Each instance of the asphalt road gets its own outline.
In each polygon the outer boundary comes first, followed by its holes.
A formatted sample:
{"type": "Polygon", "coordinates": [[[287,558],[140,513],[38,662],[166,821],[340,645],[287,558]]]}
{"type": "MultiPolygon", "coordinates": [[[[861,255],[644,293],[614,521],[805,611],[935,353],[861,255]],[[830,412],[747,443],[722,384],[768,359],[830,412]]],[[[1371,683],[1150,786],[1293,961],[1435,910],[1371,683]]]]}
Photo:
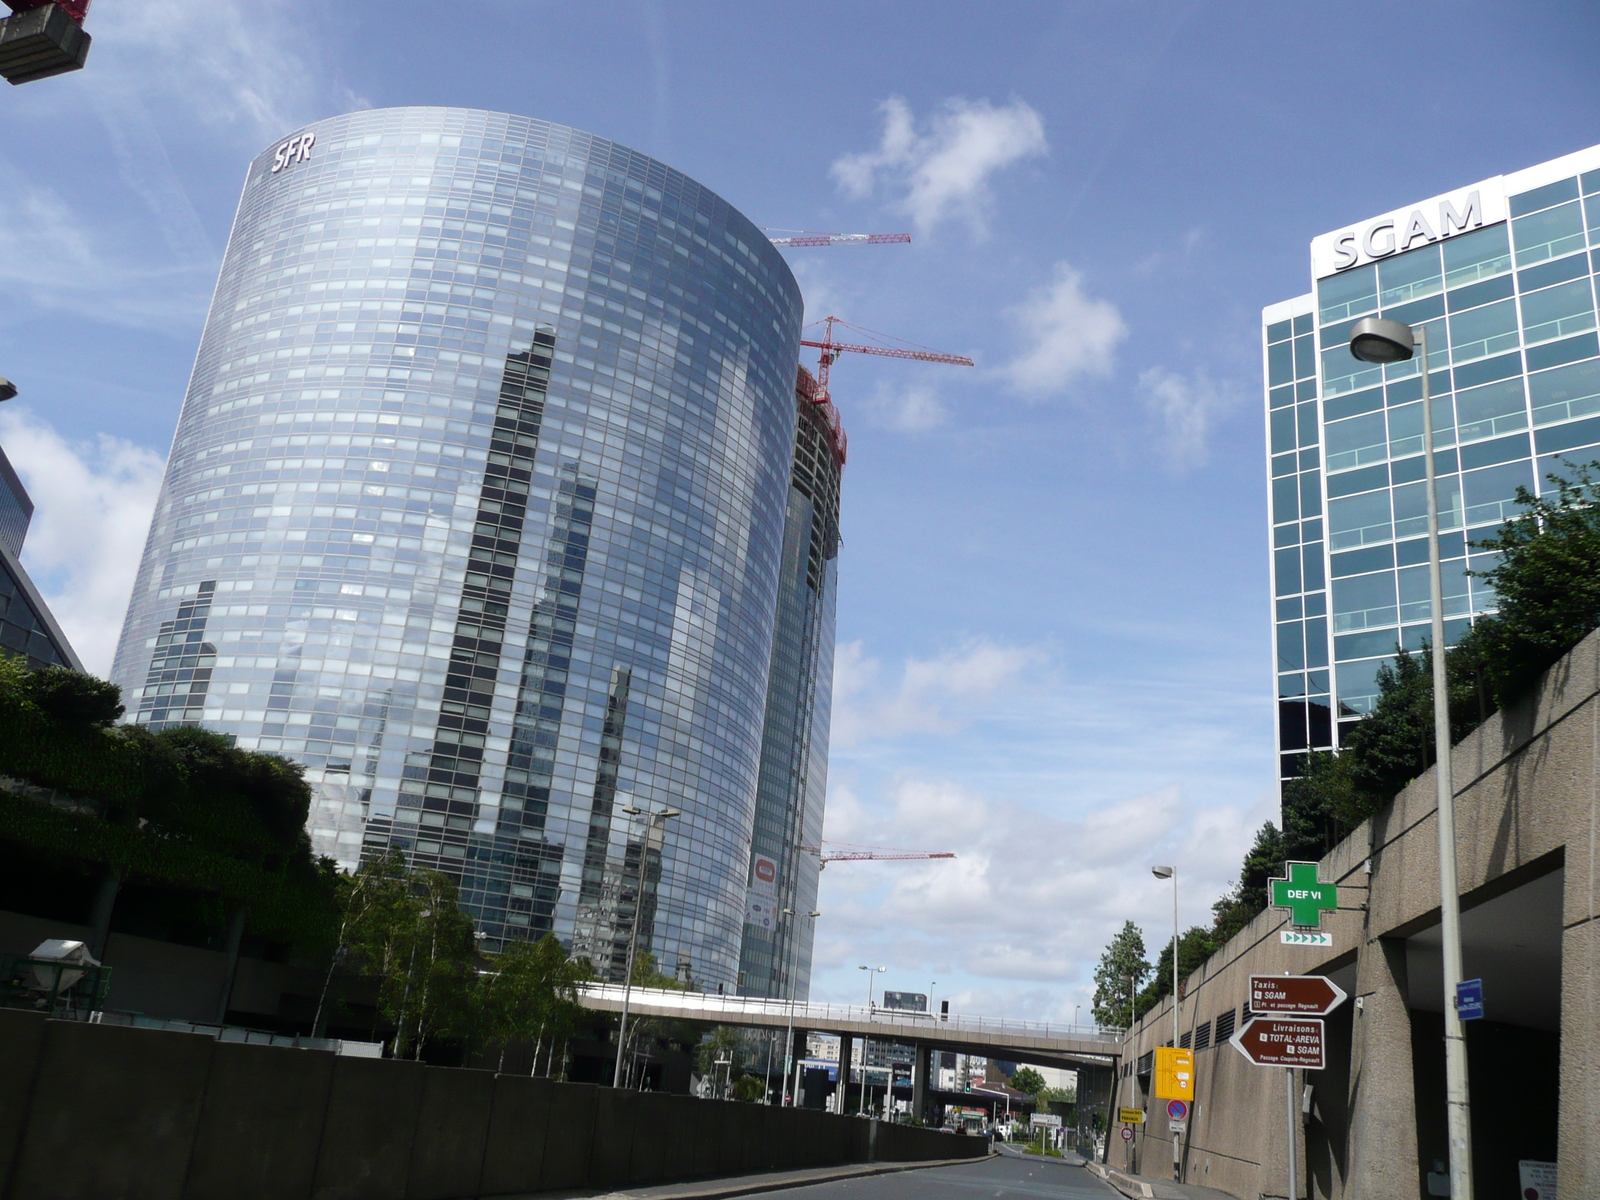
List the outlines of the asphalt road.
{"type": "Polygon", "coordinates": [[[1023,1197],[1039,1200],[1104,1200],[1107,1196],[1121,1200],[1121,1195],[1084,1169],[1056,1159],[1042,1160],[1004,1151],[1000,1156],[966,1165],[915,1170],[810,1185],[765,1193],[769,1197],[791,1197],[819,1200],[824,1197],[849,1197],[853,1200],[972,1200],[1023,1197]]]}

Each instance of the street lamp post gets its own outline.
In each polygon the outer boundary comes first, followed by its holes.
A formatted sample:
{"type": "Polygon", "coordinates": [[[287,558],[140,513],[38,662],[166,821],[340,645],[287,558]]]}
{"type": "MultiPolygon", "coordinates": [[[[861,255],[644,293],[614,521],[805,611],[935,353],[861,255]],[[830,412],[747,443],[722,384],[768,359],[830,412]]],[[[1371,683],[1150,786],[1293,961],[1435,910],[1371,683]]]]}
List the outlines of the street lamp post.
{"type": "Polygon", "coordinates": [[[1180,1034],[1179,1001],[1179,969],[1178,960],[1179,938],[1177,871],[1175,866],[1155,866],[1150,869],[1157,879],[1172,879],[1174,916],[1172,950],[1173,1046],[1178,1047],[1180,1034]]]}
{"type": "MultiPolygon", "coordinates": [[[[1173,1030],[1172,1045],[1175,1050],[1180,1046],[1179,950],[1178,885],[1176,866],[1152,866],[1152,873],[1157,879],[1172,879],[1174,916],[1172,947],[1172,1000],[1173,1030]]],[[[1174,1179],[1178,1179],[1181,1173],[1181,1136],[1175,1127],[1172,1136],[1174,1179]]]]}
{"type": "Polygon", "coordinates": [[[1378,365],[1408,361],[1420,350],[1429,563],[1430,622],[1442,926],[1447,1109],[1451,1195],[1457,1200],[1472,1200],[1470,1101],[1467,1059],[1463,1029],[1456,1006],[1456,989],[1463,976],[1453,794],[1453,781],[1442,587],[1442,572],[1427,329],[1390,319],[1368,317],[1357,321],[1350,331],[1350,352],[1356,359],[1378,365]]]}
{"type": "MultiPolygon", "coordinates": [[[[791,1074],[798,1080],[798,1062],[795,1063],[795,1070],[790,1072],[790,1059],[793,1043],[793,1025],[796,983],[795,977],[797,970],[798,941],[795,928],[795,910],[786,907],[781,913],[790,919],[790,968],[788,980],[789,998],[785,1037],[785,1070],[783,1087],[788,1088],[791,1074]]],[[[813,920],[821,915],[819,911],[811,911],[806,915],[813,920]]],[[[785,1097],[780,1093],[780,1107],[785,1105],[785,1097]]],[[[793,1092],[797,1095],[798,1085],[797,1081],[793,1092]]]]}
{"type": "MultiPolygon", "coordinates": [[[[868,1100],[868,1063],[870,1052],[870,1036],[863,1036],[860,1098],[859,1109],[864,1113],[868,1100]]],[[[857,968],[868,972],[869,991],[868,1018],[869,1024],[872,1020],[873,1006],[873,991],[875,982],[874,974],[886,972],[887,968],[883,966],[872,967],[867,965],[861,965],[857,968]]],[[[848,1064],[845,1064],[846,1080],[848,1072],[848,1064]]]]}
{"type": "Polygon", "coordinates": [[[622,1086],[623,1063],[631,992],[631,984],[636,952],[638,931],[642,915],[644,882],[647,852],[658,824],[664,829],[666,820],[681,815],[680,811],[671,808],[649,811],[632,806],[625,806],[620,810],[631,817],[647,816],[646,834],[641,848],[633,918],[625,969],[624,1001],[620,1017],[613,1083],[614,1089],[622,1086]]]}

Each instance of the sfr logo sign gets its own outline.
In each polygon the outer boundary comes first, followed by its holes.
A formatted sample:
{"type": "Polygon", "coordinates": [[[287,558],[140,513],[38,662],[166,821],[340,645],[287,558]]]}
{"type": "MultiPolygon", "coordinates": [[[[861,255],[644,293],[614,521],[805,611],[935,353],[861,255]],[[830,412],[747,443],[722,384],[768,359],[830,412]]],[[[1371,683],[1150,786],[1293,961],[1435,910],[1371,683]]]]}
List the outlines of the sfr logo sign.
{"type": "Polygon", "coordinates": [[[276,149],[270,173],[277,174],[293,163],[308,161],[311,149],[317,137],[314,132],[306,132],[289,139],[276,149]]]}

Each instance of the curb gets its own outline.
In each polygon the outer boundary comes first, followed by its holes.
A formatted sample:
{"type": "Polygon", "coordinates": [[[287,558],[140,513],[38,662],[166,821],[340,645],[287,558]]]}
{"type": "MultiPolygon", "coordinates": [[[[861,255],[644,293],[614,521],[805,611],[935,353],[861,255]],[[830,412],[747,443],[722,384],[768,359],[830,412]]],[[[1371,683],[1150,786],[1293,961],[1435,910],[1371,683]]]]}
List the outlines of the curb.
{"type": "MultiPolygon", "coordinates": [[[[707,1187],[691,1190],[655,1191],[656,1186],[665,1189],[681,1186],[672,1184],[648,1185],[638,1190],[561,1193],[560,1196],[585,1197],[589,1200],[718,1200],[851,1179],[922,1169],[974,1164],[984,1162],[997,1155],[992,1151],[986,1156],[898,1163],[873,1163],[802,1175],[770,1175],[740,1178],[723,1182],[707,1181],[707,1187]]],[[[557,1194],[542,1193],[537,1200],[557,1200],[557,1194]]]]}
{"type": "Polygon", "coordinates": [[[1155,1193],[1150,1185],[1133,1179],[1100,1163],[1088,1161],[1086,1168],[1123,1195],[1140,1200],[1151,1200],[1155,1193]]]}

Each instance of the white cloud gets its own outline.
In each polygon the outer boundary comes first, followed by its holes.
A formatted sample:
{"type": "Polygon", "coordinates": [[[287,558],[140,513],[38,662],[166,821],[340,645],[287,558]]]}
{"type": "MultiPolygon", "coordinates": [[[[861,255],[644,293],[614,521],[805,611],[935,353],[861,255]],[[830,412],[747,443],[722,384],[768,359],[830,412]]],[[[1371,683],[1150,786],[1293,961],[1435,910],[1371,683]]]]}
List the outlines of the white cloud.
{"type": "Polygon", "coordinates": [[[880,383],[875,395],[867,402],[866,409],[875,424],[900,432],[916,433],[929,431],[946,423],[949,417],[948,411],[934,389],[924,385],[913,385],[900,390],[880,383]]]}
{"type": "Polygon", "coordinates": [[[1150,862],[1179,862],[1183,926],[1209,922],[1208,904],[1227,887],[1271,802],[1194,809],[1176,786],[1095,806],[1079,819],[1068,819],[1000,799],[946,780],[912,777],[899,780],[881,805],[868,806],[838,789],[830,796],[826,828],[829,839],[957,853],[953,860],[847,864],[827,869],[818,906],[827,915],[820,927],[819,968],[846,959],[887,964],[906,980],[927,972],[951,984],[960,1010],[1070,1018],[1073,1003],[1086,1004],[1094,964],[1106,942],[1126,918],[1142,924],[1152,960],[1171,929],[1171,890],[1148,876],[1150,862]]]}
{"type": "Polygon", "coordinates": [[[1054,282],[1033,290],[1024,302],[1006,311],[1024,337],[1027,348],[1003,370],[1015,389],[1026,396],[1040,398],[1059,393],[1079,376],[1110,374],[1115,350],[1129,330],[1114,303],[1085,294],[1080,274],[1066,262],[1056,264],[1054,282]]]}
{"type": "Polygon", "coordinates": [[[911,217],[919,232],[925,234],[946,218],[963,218],[980,237],[985,231],[985,216],[993,201],[989,182],[996,173],[1021,160],[1045,154],[1048,148],[1040,115],[1022,100],[998,107],[985,100],[973,102],[957,97],[949,99],[929,123],[929,132],[918,134],[912,110],[903,98],[891,97],[881,105],[885,128],[877,150],[840,157],[830,170],[844,193],[862,200],[880,190],[900,194],[893,208],[911,217]]]}
{"type": "Polygon", "coordinates": [[[89,671],[103,675],[108,672],[145,541],[164,466],[160,454],[106,434],[91,443],[70,443],[25,408],[8,407],[0,413],[0,442],[28,489],[36,507],[24,548],[23,561],[89,671]]]}
{"type": "Polygon", "coordinates": [[[830,743],[836,747],[848,747],[865,741],[913,735],[957,732],[972,719],[975,709],[1005,686],[1018,684],[1024,672],[1043,658],[1038,650],[998,645],[980,639],[927,660],[907,659],[898,680],[887,686],[881,682],[881,663],[865,656],[860,641],[841,644],[836,653],[830,743]]]}
{"type": "Polygon", "coordinates": [[[190,119],[230,130],[255,151],[301,124],[326,114],[329,101],[351,101],[350,108],[366,104],[345,90],[326,86],[314,57],[320,22],[315,10],[281,0],[144,0],[136,4],[108,5],[93,12],[95,86],[101,99],[125,102],[135,97],[153,105],[182,104],[190,119]]]}
{"type": "Polygon", "coordinates": [[[1169,468],[1179,471],[1203,465],[1209,457],[1209,434],[1219,415],[1228,405],[1227,395],[1200,369],[1191,378],[1157,366],[1141,371],[1139,378],[1139,391],[1146,405],[1160,425],[1162,432],[1162,449],[1169,468]]]}

